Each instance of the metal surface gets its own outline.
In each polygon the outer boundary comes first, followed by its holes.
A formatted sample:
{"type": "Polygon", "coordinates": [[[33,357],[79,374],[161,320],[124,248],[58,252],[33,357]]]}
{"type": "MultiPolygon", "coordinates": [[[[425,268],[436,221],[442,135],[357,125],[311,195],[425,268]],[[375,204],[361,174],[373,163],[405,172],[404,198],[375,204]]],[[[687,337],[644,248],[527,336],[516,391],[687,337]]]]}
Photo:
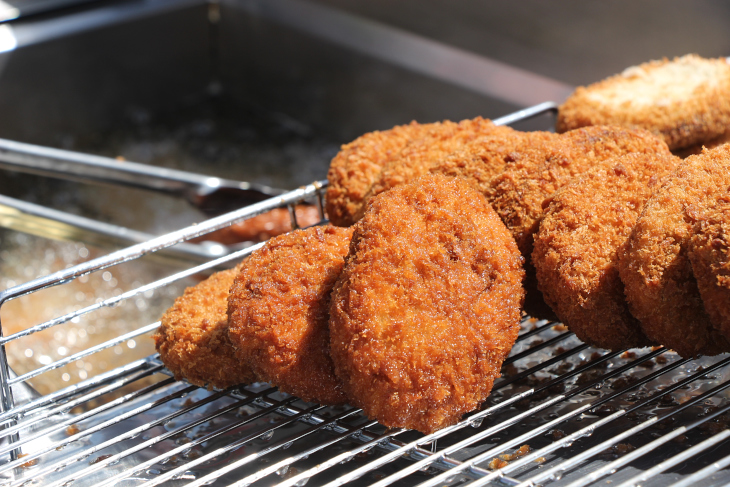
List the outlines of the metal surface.
{"type": "MultiPolygon", "coordinates": [[[[386,429],[353,407],[325,407],[304,402],[261,383],[222,391],[206,390],[173,380],[156,354],[39,397],[28,396],[25,403],[13,403],[9,389],[30,379],[134,339],[144,339],[159,323],[139,323],[137,329],[11,379],[6,361],[0,362],[5,409],[0,415],[3,439],[0,445],[0,485],[147,485],[282,485],[422,485],[578,486],[589,485],[725,485],[730,479],[726,450],[730,436],[730,358],[723,356],[688,360],[662,348],[612,352],[591,349],[559,324],[524,318],[520,335],[487,402],[457,424],[428,435],[397,429],[386,429]]],[[[274,198],[0,292],[0,308],[10,301],[144,256],[265,211],[316,197],[321,207],[325,180],[274,198]]],[[[90,302],[69,313],[0,339],[0,348],[44,330],[63,326],[82,317],[90,319],[100,310],[144,297],[173,283],[218,266],[230,266],[255,250],[256,246],[197,265],[107,299],[90,302]]],[[[550,104],[497,120],[503,123],[555,109],[550,104]]]]}
{"type": "Polygon", "coordinates": [[[353,51],[387,61],[404,68],[519,106],[533,105],[545,100],[563,101],[574,89],[570,85],[503,63],[386,25],[303,0],[223,0],[227,4],[348,48],[353,51]]]}
{"type": "Polygon", "coordinates": [[[13,141],[0,139],[0,168],[16,171],[77,181],[116,185],[152,190],[181,197],[210,216],[217,215],[282,194],[283,190],[273,188],[260,184],[231,180],[167,168],[156,167],[137,163],[13,141]]]}

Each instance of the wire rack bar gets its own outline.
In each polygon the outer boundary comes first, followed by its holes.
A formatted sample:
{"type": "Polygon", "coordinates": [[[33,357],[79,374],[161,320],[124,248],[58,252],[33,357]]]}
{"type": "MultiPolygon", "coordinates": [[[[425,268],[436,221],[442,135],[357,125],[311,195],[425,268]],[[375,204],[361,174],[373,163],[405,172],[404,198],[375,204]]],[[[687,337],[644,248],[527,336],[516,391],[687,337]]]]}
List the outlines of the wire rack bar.
{"type": "MultiPolygon", "coordinates": [[[[655,415],[647,421],[641,423],[574,456],[570,459],[522,482],[519,487],[537,486],[546,480],[560,478],[563,473],[575,467],[586,460],[627,438],[647,428],[657,422],[675,415],[711,395],[704,394],[688,401],[672,411],[661,417],[655,415]]],[[[707,368],[679,382],[636,404],[626,412],[636,410],[652,402],[660,399],[673,391],[691,383],[709,372],[707,368]]],[[[709,369],[716,370],[727,365],[730,358],[716,364],[709,369]]]]}
{"type": "Polygon", "coordinates": [[[125,334],[121,335],[116,338],[91,347],[83,351],[69,356],[61,360],[52,363],[17,377],[9,381],[10,385],[21,383],[40,375],[45,372],[59,368],[83,358],[94,354],[106,349],[110,348],[134,338],[156,330],[159,326],[159,322],[156,322],[125,334]]]}
{"type": "MultiPolygon", "coordinates": [[[[633,451],[628,453],[622,457],[601,467],[580,479],[573,482],[567,487],[581,487],[589,484],[611,473],[615,472],[621,467],[630,463],[634,460],[656,449],[656,448],[702,424],[712,418],[707,418],[700,421],[684,426],[682,426],[659,438],[633,451]]],[[[730,387],[730,381],[727,382],[709,391],[688,401],[671,413],[673,415],[686,408],[703,400],[712,396],[718,392],[730,387]]],[[[730,404],[720,410],[723,413],[730,410],[730,404]]],[[[661,420],[666,419],[666,417],[662,417],[661,420]]],[[[719,411],[717,415],[721,414],[719,411]]]]}
{"type": "Polygon", "coordinates": [[[160,370],[163,366],[159,363],[155,364],[151,364],[148,358],[132,362],[121,367],[107,372],[102,373],[93,377],[22,405],[18,406],[13,410],[0,414],[0,423],[21,418],[29,414],[36,415],[50,405],[55,404],[64,404],[71,397],[84,391],[98,387],[107,382],[136,372],[141,369],[152,367],[156,367],[160,370]]]}
{"type": "MultiPolygon", "coordinates": [[[[183,426],[154,437],[140,444],[108,457],[81,471],[52,483],[47,487],[61,486],[68,482],[87,476],[105,467],[116,463],[123,458],[184,432],[211,420],[234,411],[256,400],[260,395],[253,395],[247,399],[238,401],[183,426]]],[[[163,424],[175,418],[199,408],[227,395],[228,391],[219,391],[191,405],[142,425],[120,436],[109,440],[79,454],[77,458],[71,459],[75,461],[79,458],[87,457],[96,452],[126,439],[135,437],[144,431],[163,424]]],[[[144,466],[137,465],[134,469],[146,468],[151,465],[163,462],[175,455],[196,445],[191,443],[156,457],[155,462],[144,466]]],[[[63,465],[49,466],[47,472],[57,468],[63,465]]],[[[271,392],[275,389],[268,389],[260,394],[271,392]]]]}
{"type": "Polygon", "coordinates": [[[671,485],[670,487],[689,487],[695,485],[703,485],[699,482],[712,475],[720,470],[730,466],[730,454],[720,460],[707,466],[700,470],[671,485]]]}
{"type": "MultiPolygon", "coordinates": [[[[224,447],[219,448],[190,462],[187,464],[178,468],[167,472],[150,481],[144,483],[145,486],[150,487],[157,485],[174,478],[178,475],[183,473],[192,467],[206,462],[216,457],[236,449],[248,442],[268,435],[274,431],[295,422],[303,416],[324,408],[324,406],[317,405],[306,409],[298,415],[293,416],[269,429],[264,430],[252,433],[224,447]]],[[[270,411],[275,411],[276,409],[269,408],[270,411]]],[[[109,485],[105,483],[101,485],[109,485]]]]}
{"type": "MultiPolygon", "coordinates": [[[[116,390],[126,385],[151,375],[160,370],[162,367],[143,370],[127,376],[115,382],[86,395],[80,397],[51,409],[46,410],[39,414],[32,416],[29,420],[20,422],[13,426],[2,430],[2,435],[6,436],[12,433],[29,428],[38,423],[55,415],[65,413],[69,411],[74,407],[88,403],[94,399],[116,390]]],[[[80,420],[76,417],[72,419],[68,419],[70,425],[80,420]]]]}
{"type": "Polygon", "coordinates": [[[665,471],[699,454],[708,449],[713,447],[730,438],[730,430],[725,430],[710,438],[660,463],[654,467],[640,474],[635,476],[619,485],[618,487],[625,487],[634,486],[644,481],[648,480],[665,471]]]}
{"type": "MultiPolygon", "coordinates": [[[[61,449],[67,445],[100,430],[155,407],[160,404],[181,396],[195,390],[196,386],[190,386],[160,400],[145,404],[110,420],[101,423],[70,436],[64,440],[57,441],[29,454],[21,459],[0,466],[0,473],[35,459],[44,454],[57,449],[61,449]]],[[[174,382],[173,378],[164,380],[129,394],[78,416],[74,417],[24,438],[22,441],[12,444],[8,447],[2,448],[2,453],[6,453],[11,450],[19,447],[33,440],[43,438],[53,433],[60,431],[73,424],[136,398],[174,382]]]]}

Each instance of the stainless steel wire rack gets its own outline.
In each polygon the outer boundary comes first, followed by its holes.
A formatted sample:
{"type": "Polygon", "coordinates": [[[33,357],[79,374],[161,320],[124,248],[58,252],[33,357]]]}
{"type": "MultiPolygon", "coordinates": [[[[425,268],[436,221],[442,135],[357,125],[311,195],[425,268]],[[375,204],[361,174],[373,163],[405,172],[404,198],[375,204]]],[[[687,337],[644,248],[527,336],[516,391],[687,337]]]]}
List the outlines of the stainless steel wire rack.
{"type": "MultiPolygon", "coordinates": [[[[159,323],[139,323],[137,329],[17,376],[9,367],[5,349],[10,343],[84,318],[90,324],[98,311],[143,298],[187,277],[235,264],[257,248],[252,245],[105,299],[93,300],[71,312],[0,338],[0,392],[2,396],[0,459],[0,486],[145,485],[317,486],[362,485],[473,485],[529,486],[640,485],[725,485],[730,481],[728,439],[730,435],[730,356],[684,359],[663,348],[609,352],[584,345],[561,324],[524,317],[518,339],[487,402],[456,424],[429,435],[401,429],[387,429],[351,406],[329,407],[308,403],[260,383],[223,390],[207,390],[173,379],[155,353],[41,396],[25,386],[28,380],[133,340],[146,340],[159,323]]],[[[277,207],[289,207],[296,227],[294,204],[315,199],[323,216],[324,180],[0,292],[0,309],[9,301],[132,261],[277,207]]],[[[500,119],[502,124],[554,109],[552,104],[500,119]]]]}

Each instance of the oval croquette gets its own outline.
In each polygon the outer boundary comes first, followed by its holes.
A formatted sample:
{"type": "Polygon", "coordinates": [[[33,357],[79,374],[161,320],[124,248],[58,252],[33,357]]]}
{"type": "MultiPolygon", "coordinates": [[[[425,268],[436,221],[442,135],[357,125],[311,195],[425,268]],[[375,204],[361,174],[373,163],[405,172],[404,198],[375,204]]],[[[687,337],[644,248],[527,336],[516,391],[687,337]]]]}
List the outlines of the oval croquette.
{"type": "Polygon", "coordinates": [[[178,380],[182,379],[199,386],[210,386],[223,389],[234,385],[253,382],[256,378],[250,368],[235,356],[235,351],[228,335],[228,323],[227,308],[229,290],[237,274],[237,268],[216,273],[197,285],[186,289],[183,295],[177,298],[171,308],[167,310],[161,319],[161,325],[153,337],[157,349],[163,362],[178,380]]]}
{"type": "Polygon", "coordinates": [[[309,401],[324,404],[343,404],[347,399],[335,374],[329,354],[328,316],[330,293],[341,271],[348,250],[352,229],[327,226],[299,230],[273,238],[244,261],[232,287],[229,298],[229,333],[240,360],[244,361],[254,370],[258,379],[276,385],[283,391],[309,401]]]}
{"type": "Polygon", "coordinates": [[[528,257],[532,254],[533,236],[537,230],[548,198],[560,188],[601,161],[628,153],[671,154],[665,143],[645,130],[635,130],[614,126],[596,126],[579,129],[562,134],[556,142],[525,151],[522,158],[509,166],[506,170],[491,181],[485,193],[487,199],[511,232],[524,256],[528,257]]]}
{"type": "Polygon", "coordinates": [[[618,274],[618,251],[625,243],[644,204],[661,179],[671,173],[680,161],[677,157],[668,155],[630,154],[604,161],[562,188],[552,197],[535,238],[532,260],[535,267],[540,291],[560,320],[583,341],[597,347],[612,350],[646,346],[654,344],[642,333],[639,322],[630,313],[625,300],[623,285],[618,274]]]}
{"type": "Polygon", "coordinates": [[[689,255],[693,270],[704,305],[714,327],[730,341],[730,186],[719,195],[714,205],[706,211],[695,225],[694,232],[690,242],[689,255]]]}
{"type": "Polygon", "coordinates": [[[330,163],[328,178],[329,183],[326,194],[326,212],[332,224],[339,226],[351,226],[361,214],[366,203],[365,197],[386,163],[398,155],[402,149],[412,141],[420,139],[427,130],[433,128],[434,124],[420,124],[413,122],[407,125],[397,126],[389,130],[369,132],[344,145],[330,163]]]}
{"type": "Polygon", "coordinates": [[[673,150],[701,144],[725,133],[730,123],[730,65],[725,58],[705,59],[695,55],[688,55],[671,60],[653,61],[629,68],[622,73],[586,87],[578,87],[559,109],[556,130],[560,132],[591,125],[612,124],[645,129],[663,138],[673,150]]]}
{"type": "Polygon", "coordinates": [[[394,188],[373,199],[364,218],[357,223],[345,267],[332,294],[330,328],[332,359],[351,402],[388,427],[405,427],[428,433],[456,422],[464,413],[476,409],[487,397],[518,334],[523,296],[523,261],[511,236],[482,195],[463,180],[439,175],[427,175],[411,183],[394,188]]]}
{"type": "Polygon", "coordinates": [[[641,323],[643,331],[648,337],[686,357],[693,357],[700,354],[713,355],[730,351],[730,342],[713,328],[702,301],[688,256],[688,249],[693,226],[707,208],[712,196],[730,187],[730,145],[724,145],[686,159],[650,197],[637,221],[627,244],[619,253],[619,270],[631,312],[641,323]]]}
{"type": "MultiPolygon", "coordinates": [[[[368,200],[389,189],[412,181],[416,178],[428,172],[430,167],[453,152],[464,149],[473,144],[480,144],[483,137],[513,134],[515,130],[508,127],[494,125],[489,119],[477,118],[456,123],[449,121],[432,124],[430,129],[424,133],[420,139],[414,140],[384,166],[364,199],[368,200]]],[[[366,208],[362,207],[358,220],[366,208]]]]}

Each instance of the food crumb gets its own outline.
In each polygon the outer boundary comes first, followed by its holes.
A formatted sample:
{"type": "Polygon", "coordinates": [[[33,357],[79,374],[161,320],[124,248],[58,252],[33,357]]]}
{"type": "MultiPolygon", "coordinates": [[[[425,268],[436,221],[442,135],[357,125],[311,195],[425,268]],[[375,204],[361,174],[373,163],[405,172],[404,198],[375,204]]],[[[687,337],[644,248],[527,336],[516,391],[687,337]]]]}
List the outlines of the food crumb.
{"type": "Polygon", "coordinates": [[[495,470],[506,467],[509,463],[499,458],[495,458],[489,463],[488,468],[492,470],[495,470]]]}
{"type": "Polygon", "coordinates": [[[561,323],[554,325],[552,328],[553,331],[559,332],[563,332],[568,330],[568,327],[565,325],[561,323]]]}
{"type": "Polygon", "coordinates": [[[511,454],[507,454],[499,455],[499,459],[500,459],[506,462],[512,461],[523,456],[527,454],[531,451],[529,445],[524,445],[511,454]]]}
{"type": "Polygon", "coordinates": [[[102,455],[89,462],[90,465],[92,465],[103,461],[113,456],[111,455],[102,455]]]}
{"type": "Polygon", "coordinates": [[[66,428],[66,433],[69,437],[70,436],[74,435],[80,432],[80,428],[76,425],[71,425],[66,428]]]}
{"type": "Polygon", "coordinates": [[[554,429],[549,432],[549,434],[553,439],[555,441],[559,440],[566,436],[565,432],[559,429],[554,429]]]}
{"type": "Polygon", "coordinates": [[[539,457],[534,460],[535,463],[541,464],[546,462],[546,458],[544,457],[539,457]]]}
{"type": "Polygon", "coordinates": [[[622,455],[630,452],[636,449],[634,446],[628,443],[622,443],[615,445],[613,448],[615,453],[619,454],[617,455],[622,455]]]}
{"type": "MultiPolygon", "coordinates": [[[[31,460],[20,465],[23,468],[29,468],[34,466],[38,464],[38,459],[36,458],[31,460]]],[[[18,458],[22,458],[27,456],[30,454],[26,453],[22,453],[24,454],[20,454],[18,458]]]]}

